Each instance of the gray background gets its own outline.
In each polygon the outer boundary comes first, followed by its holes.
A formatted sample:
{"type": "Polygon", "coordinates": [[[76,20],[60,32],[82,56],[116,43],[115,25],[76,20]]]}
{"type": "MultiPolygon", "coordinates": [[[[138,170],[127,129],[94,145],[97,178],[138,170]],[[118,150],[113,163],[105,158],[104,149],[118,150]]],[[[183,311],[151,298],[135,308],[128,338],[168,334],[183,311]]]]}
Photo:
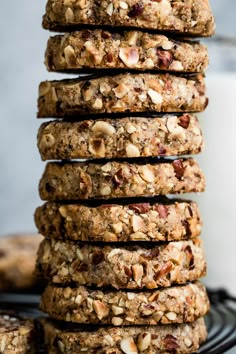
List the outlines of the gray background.
{"type": "MultiPolygon", "coordinates": [[[[45,1],[15,0],[2,2],[0,16],[1,44],[0,67],[0,117],[1,121],[0,142],[0,235],[16,232],[30,232],[35,230],[33,219],[33,213],[36,206],[41,204],[37,194],[38,182],[43,170],[44,165],[40,160],[36,147],[36,139],[37,129],[40,123],[36,118],[36,105],[38,84],[41,80],[54,78],[59,76],[47,73],[43,64],[45,47],[49,33],[41,29],[41,19],[45,5],[45,1]]],[[[233,200],[236,196],[233,180],[235,180],[235,147],[233,131],[236,127],[233,113],[235,109],[236,75],[236,49],[232,44],[209,39],[207,43],[211,54],[211,64],[207,74],[208,91],[210,98],[210,105],[206,113],[202,114],[201,119],[207,144],[205,152],[199,159],[207,176],[208,185],[206,193],[197,198],[201,207],[205,225],[203,236],[205,241],[209,268],[209,274],[206,282],[211,286],[225,285],[236,293],[236,284],[232,281],[232,277],[236,278],[235,255],[236,241],[233,221],[235,210],[233,200]]],[[[217,23],[217,36],[229,36],[236,42],[236,0],[211,0],[217,23]]]]}

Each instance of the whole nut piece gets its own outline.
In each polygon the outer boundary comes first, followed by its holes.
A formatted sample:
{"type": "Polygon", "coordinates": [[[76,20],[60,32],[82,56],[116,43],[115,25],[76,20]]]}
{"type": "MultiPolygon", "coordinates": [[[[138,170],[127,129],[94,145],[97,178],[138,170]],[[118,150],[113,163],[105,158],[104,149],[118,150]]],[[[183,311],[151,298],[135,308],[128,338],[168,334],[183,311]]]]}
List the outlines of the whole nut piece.
{"type": "Polygon", "coordinates": [[[148,92],[147,92],[151,99],[154,104],[161,104],[163,102],[163,98],[161,94],[156,91],[152,90],[154,89],[149,89],[148,92]]]}
{"type": "Polygon", "coordinates": [[[106,135],[111,136],[115,133],[115,128],[109,123],[102,121],[98,121],[93,125],[92,130],[93,132],[97,133],[101,133],[106,135]]]}
{"type": "Polygon", "coordinates": [[[138,345],[137,343],[139,351],[141,351],[141,352],[145,350],[147,350],[151,343],[151,334],[149,333],[142,333],[144,334],[140,334],[138,340],[138,345]]]}
{"type": "Polygon", "coordinates": [[[101,320],[109,315],[109,309],[104,303],[99,300],[95,300],[93,303],[93,306],[96,313],[99,319],[100,320],[101,320]]]}
{"type": "Polygon", "coordinates": [[[126,48],[120,48],[119,55],[120,58],[126,66],[130,68],[135,67],[139,60],[139,52],[137,48],[133,47],[128,47],[126,48]]]}
{"type": "Polygon", "coordinates": [[[138,354],[138,350],[136,345],[132,337],[128,337],[128,338],[122,340],[120,343],[121,350],[126,354],[138,354]]]}

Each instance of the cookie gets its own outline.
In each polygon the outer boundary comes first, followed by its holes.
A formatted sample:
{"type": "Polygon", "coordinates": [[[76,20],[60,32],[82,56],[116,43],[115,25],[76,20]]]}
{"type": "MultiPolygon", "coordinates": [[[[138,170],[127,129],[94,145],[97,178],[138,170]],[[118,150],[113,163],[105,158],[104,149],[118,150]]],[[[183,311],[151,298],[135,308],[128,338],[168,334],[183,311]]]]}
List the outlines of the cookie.
{"type": "Polygon", "coordinates": [[[205,184],[205,179],[196,161],[191,158],[189,159],[167,160],[161,162],[145,164],[112,161],[105,163],[81,163],[77,162],[59,163],[48,163],[40,182],[39,186],[39,190],[41,198],[48,201],[71,200],[77,200],[99,198],[107,199],[112,198],[150,196],[181,193],[200,192],[204,190],[205,184]]]}
{"type": "Polygon", "coordinates": [[[156,291],[137,292],[117,291],[90,290],[85,287],[71,288],[70,287],[62,288],[51,285],[48,286],[42,296],[40,308],[52,318],[59,320],[88,324],[108,324],[117,326],[124,325],[155,325],[159,323],[163,324],[193,322],[198,318],[203,316],[209,311],[209,302],[205,287],[200,282],[191,284],[163,289],[156,291]]]}
{"type": "Polygon", "coordinates": [[[94,207],[88,205],[74,204],[66,204],[49,202],[37,208],[35,214],[35,222],[40,233],[49,238],[78,241],[103,242],[118,242],[141,241],[157,242],[158,241],[176,241],[193,238],[201,234],[202,223],[198,207],[196,203],[191,201],[171,200],[166,199],[162,202],[150,202],[145,200],[141,203],[131,204],[105,204],[94,207]]]}
{"type": "Polygon", "coordinates": [[[47,49],[45,55],[45,63],[49,71],[72,71],[77,72],[83,69],[118,69],[155,70],[179,72],[204,72],[207,67],[209,62],[207,48],[198,42],[182,41],[174,40],[163,35],[157,34],[151,34],[146,32],[132,31],[112,33],[112,32],[97,29],[95,30],[84,30],[63,35],[58,35],[50,38],[47,45],[47,49]]]}
{"type": "Polygon", "coordinates": [[[124,245],[111,244],[101,246],[81,243],[64,242],[56,240],[43,240],[39,248],[37,262],[37,272],[46,279],[51,281],[56,284],[66,284],[70,282],[74,282],[79,285],[83,285],[101,287],[113,287],[117,289],[140,289],[145,288],[152,289],[162,287],[168,287],[175,284],[182,284],[187,282],[196,280],[205,275],[206,271],[206,263],[203,249],[201,239],[197,238],[193,240],[164,243],[160,245],[146,244],[124,245]]]}
{"type": "Polygon", "coordinates": [[[172,0],[161,0],[156,1],[146,0],[103,1],[85,0],[78,1],[68,0],[48,0],[46,8],[46,13],[43,19],[43,28],[57,31],[67,31],[71,28],[78,27],[82,25],[102,25],[116,27],[121,26],[172,32],[182,34],[200,36],[210,36],[214,33],[215,27],[212,12],[208,0],[178,0],[173,2],[172,0]]]}
{"type": "Polygon", "coordinates": [[[34,328],[33,321],[21,318],[12,311],[6,311],[0,310],[0,353],[9,354],[16,353],[18,354],[35,353],[34,348],[34,337],[33,339],[34,332],[34,328]]]}
{"type": "Polygon", "coordinates": [[[40,241],[42,241],[42,235],[29,235],[19,234],[0,238],[0,291],[17,291],[35,288],[37,282],[32,274],[35,266],[36,256],[37,251],[40,241]]]}
{"type": "Polygon", "coordinates": [[[94,354],[152,354],[161,353],[165,354],[170,353],[182,354],[193,353],[197,351],[201,343],[205,341],[207,336],[207,332],[204,320],[201,318],[191,324],[169,325],[145,326],[117,327],[109,327],[85,326],[68,327],[62,324],[46,319],[41,320],[44,329],[45,343],[49,354],[67,353],[72,354],[76,353],[81,354],[85,353],[94,354]]]}
{"type": "Polygon", "coordinates": [[[76,121],[53,121],[44,123],[40,126],[37,137],[39,150],[42,160],[52,160],[75,159],[139,157],[174,156],[192,154],[196,154],[202,151],[203,145],[203,141],[202,132],[197,117],[191,115],[185,114],[178,117],[169,115],[159,118],[129,118],[76,121]]]}
{"type": "Polygon", "coordinates": [[[205,85],[203,76],[201,74],[184,77],[167,74],[151,74],[147,73],[137,74],[126,73],[113,76],[91,76],[59,81],[46,81],[41,83],[39,87],[38,110],[38,117],[54,117],[77,116],[81,114],[87,115],[91,114],[112,113],[171,112],[192,112],[203,111],[207,105],[208,101],[205,95],[205,85]]]}

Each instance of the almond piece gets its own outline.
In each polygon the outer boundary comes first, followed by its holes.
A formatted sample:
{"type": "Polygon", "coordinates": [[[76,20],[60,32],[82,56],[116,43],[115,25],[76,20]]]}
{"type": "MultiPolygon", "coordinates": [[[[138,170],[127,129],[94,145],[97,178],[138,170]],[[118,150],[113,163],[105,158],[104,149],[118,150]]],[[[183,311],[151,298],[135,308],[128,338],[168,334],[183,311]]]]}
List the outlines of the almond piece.
{"type": "Polygon", "coordinates": [[[73,22],[74,18],[74,14],[72,9],[69,7],[68,7],[65,13],[65,18],[67,23],[73,22]]]}
{"type": "Polygon", "coordinates": [[[129,143],[126,147],[126,152],[128,157],[138,157],[140,156],[140,152],[138,148],[139,147],[137,147],[134,145],[130,143],[130,145],[129,143]]]}
{"type": "Polygon", "coordinates": [[[115,88],[113,90],[116,96],[116,97],[121,99],[122,98],[129,92],[130,88],[122,83],[120,84],[115,88]]]}
{"type": "Polygon", "coordinates": [[[163,98],[162,95],[158,92],[151,89],[150,88],[147,92],[151,99],[154,104],[160,104],[163,102],[163,98]]]}
{"type": "Polygon", "coordinates": [[[112,16],[114,8],[113,5],[113,3],[111,3],[107,6],[106,13],[110,16],[112,16]]]}
{"type": "Polygon", "coordinates": [[[136,232],[144,228],[144,223],[143,219],[139,216],[135,214],[132,217],[132,223],[133,231],[136,232]]]}
{"type": "Polygon", "coordinates": [[[128,337],[128,338],[122,340],[120,343],[121,350],[126,354],[138,354],[138,350],[136,345],[132,337],[128,337]]]}
{"type": "Polygon", "coordinates": [[[149,333],[143,333],[145,334],[140,334],[138,338],[138,343],[137,345],[140,352],[144,352],[142,351],[147,350],[151,343],[151,334],[149,333]]]}
{"type": "Polygon", "coordinates": [[[98,133],[102,133],[106,135],[111,136],[115,133],[116,130],[115,129],[111,124],[104,121],[97,121],[93,126],[91,129],[93,132],[98,133]]]}
{"type": "Polygon", "coordinates": [[[152,167],[149,165],[144,165],[141,170],[140,173],[141,177],[147,182],[151,182],[150,183],[154,182],[155,178],[155,177],[152,167]]]}
{"type": "Polygon", "coordinates": [[[109,315],[109,310],[108,306],[107,306],[102,302],[99,300],[95,300],[93,303],[93,307],[96,313],[99,320],[101,320],[109,315]]]}
{"type": "Polygon", "coordinates": [[[119,315],[123,313],[124,313],[124,309],[123,308],[118,306],[112,305],[112,310],[114,314],[115,315],[119,315]]]}
{"type": "Polygon", "coordinates": [[[69,64],[75,62],[76,58],[74,49],[71,45],[67,45],[69,46],[66,46],[64,50],[65,58],[65,59],[68,65],[69,64]]]}
{"type": "Polygon", "coordinates": [[[123,323],[123,319],[119,317],[113,317],[112,320],[112,324],[115,326],[119,326],[123,323]]]}
{"type": "Polygon", "coordinates": [[[122,61],[127,67],[131,68],[136,66],[139,60],[139,52],[137,48],[133,47],[128,47],[124,48],[120,48],[119,55],[119,57],[122,61]]]}
{"type": "Polygon", "coordinates": [[[143,266],[139,264],[136,264],[132,266],[133,277],[135,281],[138,285],[139,286],[141,286],[142,279],[143,273],[143,266]]]}

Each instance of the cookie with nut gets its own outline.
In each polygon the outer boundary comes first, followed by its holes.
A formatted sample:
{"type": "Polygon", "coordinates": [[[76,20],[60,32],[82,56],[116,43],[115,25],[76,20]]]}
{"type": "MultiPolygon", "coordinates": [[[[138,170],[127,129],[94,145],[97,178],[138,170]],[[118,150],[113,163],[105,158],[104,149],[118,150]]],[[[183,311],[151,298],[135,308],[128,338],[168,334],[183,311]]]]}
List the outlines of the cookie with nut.
{"type": "Polygon", "coordinates": [[[207,37],[214,33],[215,23],[208,0],[139,0],[107,0],[103,1],[85,0],[48,0],[43,21],[43,28],[66,33],[53,35],[48,41],[45,57],[47,71],[84,75],[72,79],[43,81],[39,86],[37,118],[57,118],[40,124],[37,138],[38,148],[43,161],[48,161],[39,185],[40,198],[46,202],[35,210],[35,224],[45,238],[39,247],[36,269],[37,276],[50,282],[42,296],[40,308],[51,317],[42,321],[47,349],[50,353],[149,354],[160,352],[182,354],[195,353],[208,336],[203,317],[209,311],[209,302],[205,287],[198,280],[206,274],[206,261],[201,237],[202,220],[197,204],[191,200],[177,199],[176,194],[203,192],[205,188],[205,178],[198,163],[190,155],[200,153],[204,146],[202,131],[196,113],[204,111],[208,104],[204,78],[209,59],[206,46],[192,37],[207,37]]]}

